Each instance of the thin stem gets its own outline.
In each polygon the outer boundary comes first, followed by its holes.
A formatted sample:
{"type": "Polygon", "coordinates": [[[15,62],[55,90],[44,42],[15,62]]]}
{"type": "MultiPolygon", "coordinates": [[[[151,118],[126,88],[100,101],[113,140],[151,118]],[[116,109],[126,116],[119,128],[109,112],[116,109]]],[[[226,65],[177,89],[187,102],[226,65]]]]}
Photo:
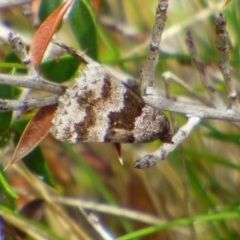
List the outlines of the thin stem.
{"type": "Polygon", "coordinates": [[[28,3],[32,3],[33,0],[10,0],[12,1],[6,0],[1,0],[0,5],[0,9],[3,8],[11,7],[16,6],[23,5],[28,3]]]}
{"type": "Polygon", "coordinates": [[[228,40],[228,33],[226,30],[226,21],[224,16],[220,12],[220,14],[216,21],[216,43],[217,49],[219,53],[219,61],[218,65],[221,72],[223,76],[225,83],[225,85],[228,96],[230,102],[232,107],[236,110],[240,110],[240,105],[238,101],[238,95],[231,77],[232,73],[232,68],[230,67],[229,60],[229,50],[227,42],[228,40]]]}
{"type": "MultiPolygon", "coordinates": [[[[27,69],[28,75],[37,75],[37,73],[35,70],[35,69],[31,63],[31,59],[30,59],[26,48],[24,43],[19,35],[15,33],[11,32],[10,31],[8,38],[8,40],[11,45],[14,52],[27,69]]],[[[19,100],[20,101],[26,101],[26,98],[27,100],[29,94],[31,93],[32,89],[23,89],[23,90],[20,95],[19,100]]],[[[22,112],[19,108],[18,111],[14,111],[12,118],[12,120],[13,122],[19,118],[21,116],[22,112]]]]}
{"type": "Polygon", "coordinates": [[[201,102],[205,104],[205,105],[210,107],[214,107],[214,105],[204,97],[200,94],[195,92],[190,85],[185,82],[181,79],[172,73],[170,72],[166,72],[162,75],[165,81],[172,79],[170,80],[172,80],[176,83],[181,86],[185,89],[201,102]]]}
{"type": "Polygon", "coordinates": [[[188,32],[186,36],[186,43],[187,47],[192,59],[192,62],[195,67],[199,73],[200,74],[200,78],[207,91],[207,92],[211,99],[211,102],[217,107],[221,107],[223,106],[223,102],[218,93],[215,87],[212,82],[208,76],[206,71],[205,66],[201,61],[199,57],[197,49],[195,45],[194,40],[190,32],[188,32]]]}
{"type": "Polygon", "coordinates": [[[190,116],[196,116],[201,118],[212,119],[224,120],[240,122],[240,116],[239,112],[234,111],[230,109],[224,110],[212,108],[185,103],[181,102],[177,102],[166,99],[160,96],[153,96],[148,95],[150,96],[144,96],[143,98],[147,104],[148,104],[158,109],[177,113],[190,116]]]}
{"type": "Polygon", "coordinates": [[[161,39],[161,37],[165,24],[167,17],[166,18],[166,13],[168,6],[168,0],[159,0],[159,2],[156,11],[156,18],[155,23],[153,27],[151,43],[150,43],[148,55],[146,62],[142,70],[140,78],[141,80],[141,91],[142,95],[145,95],[147,87],[150,87],[154,85],[155,70],[158,62],[159,60],[159,47],[161,39]]]}
{"type": "Polygon", "coordinates": [[[155,165],[158,161],[163,160],[165,159],[167,155],[171,152],[188,137],[189,133],[191,132],[194,127],[198,125],[201,119],[200,117],[190,117],[185,125],[178,130],[178,132],[174,135],[172,139],[172,143],[165,143],[159,148],[154,152],[150,154],[140,158],[135,162],[134,167],[140,169],[150,167],[155,165]]]}
{"type": "Polygon", "coordinates": [[[0,84],[2,84],[16,86],[34,89],[52,93],[60,95],[64,93],[67,87],[62,85],[57,84],[47,81],[43,79],[38,76],[13,76],[5,74],[1,74],[0,72],[0,84]]]}
{"type": "Polygon", "coordinates": [[[28,110],[31,108],[37,108],[45,106],[54,104],[58,102],[58,97],[56,94],[55,96],[47,98],[42,98],[26,100],[6,100],[0,99],[0,112],[10,111],[17,110],[27,111],[28,110]]]}
{"type": "Polygon", "coordinates": [[[106,230],[106,227],[104,228],[98,217],[95,214],[91,213],[88,214],[83,208],[79,206],[80,207],[78,207],[81,212],[86,219],[93,228],[98,232],[102,239],[107,240],[114,240],[115,238],[114,236],[114,238],[110,235],[109,231],[106,230]]]}
{"type": "Polygon", "coordinates": [[[126,218],[136,221],[142,222],[148,224],[154,224],[154,225],[163,223],[167,220],[166,219],[146,213],[141,212],[132,210],[131,209],[121,208],[116,206],[112,206],[107,204],[102,204],[94,202],[82,200],[78,198],[78,199],[67,197],[55,196],[57,197],[52,197],[53,201],[59,204],[61,204],[73,207],[80,207],[85,209],[89,211],[91,211],[108,214],[126,218]]]}

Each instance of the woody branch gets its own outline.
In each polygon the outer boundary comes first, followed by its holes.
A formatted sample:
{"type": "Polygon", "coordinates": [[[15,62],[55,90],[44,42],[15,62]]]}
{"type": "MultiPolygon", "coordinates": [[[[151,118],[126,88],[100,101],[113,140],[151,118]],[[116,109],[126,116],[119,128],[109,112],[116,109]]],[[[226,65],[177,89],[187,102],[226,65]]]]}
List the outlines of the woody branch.
{"type": "MultiPolygon", "coordinates": [[[[171,152],[176,146],[182,142],[191,131],[199,122],[202,119],[207,118],[240,122],[240,116],[237,107],[225,111],[214,108],[214,104],[204,98],[200,95],[194,93],[189,85],[172,74],[171,78],[175,80],[179,84],[189,91],[208,107],[202,106],[198,106],[194,103],[190,104],[172,101],[157,95],[147,95],[143,96],[146,103],[162,110],[183,114],[189,117],[187,124],[184,126],[186,134],[181,134],[181,129],[179,130],[180,136],[179,138],[177,134],[172,139],[178,139],[173,145],[169,145],[169,150],[166,150],[166,144],[153,154],[149,155],[155,159],[150,165],[152,165],[153,165],[154,161],[159,158],[159,153],[163,150],[167,153],[171,152]]],[[[143,69],[141,77],[143,94],[146,92],[147,87],[152,86],[154,78],[156,65],[158,61],[160,40],[166,18],[166,12],[169,1],[163,0],[159,1],[156,13],[156,22],[153,29],[152,39],[149,50],[149,54],[146,65],[143,69]]],[[[42,90],[60,95],[65,91],[66,87],[45,81],[35,74],[31,74],[26,77],[18,77],[0,74],[0,84],[15,85],[29,88],[42,90]]],[[[23,110],[33,107],[38,107],[50,104],[53,104],[57,102],[57,96],[46,99],[20,100],[19,101],[9,100],[0,101],[0,111],[23,110]]],[[[63,44],[57,44],[66,50],[71,54],[85,63],[89,63],[93,61],[87,57],[84,53],[79,52],[72,49],[63,44]]],[[[196,51],[193,46],[190,51],[193,56],[193,61],[197,62],[197,67],[204,78],[206,78],[203,66],[199,62],[196,56],[196,51]]],[[[222,75],[229,73],[229,66],[226,62],[227,56],[224,61],[220,61],[220,68],[224,70],[222,75]],[[227,66],[225,68],[221,66],[227,66]]],[[[143,158],[138,160],[139,167],[149,165],[144,162],[147,158],[150,161],[148,157],[143,158]]],[[[227,83],[230,83],[230,87],[226,88],[231,90],[229,95],[232,96],[234,92],[231,81],[227,79],[227,83]]],[[[205,85],[211,94],[211,84],[205,81],[205,85]]],[[[27,62],[25,52],[20,58],[26,64],[27,62]]],[[[235,97],[232,104],[233,106],[237,105],[235,97]]],[[[227,50],[227,46],[223,47],[219,47],[219,49],[227,50]]],[[[165,73],[165,77],[166,79],[169,73],[165,73]]],[[[21,47],[22,47],[22,44],[16,44],[21,47]]],[[[219,41],[224,43],[227,41],[219,41]]],[[[221,56],[225,56],[223,53],[221,56]]]]}
{"type": "MultiPolygon", "coordinates": [[[[164,144],[156,151],[137,160],[134,166],[136,168],[144,168],[155,165],[157,161],[162,160],[181,143],[182,143],[192,130],[203,118],[209,118],[235,121],[239,121],[239,105],[237,93],[233,84],[231,77],[232,71],[229,64],[229,50],[227,44],[227,40],[226,21],[221,13],[216,22],[216,32],[217,36],[216,41],[217,48],[220,56],[219,67],[225,81],[227,91],[231,105],[230,109],[225,110],[215,109],[212,100],[216,103],[217,95],[215,94],[216,90],[208,79],[203,65],[198,58],[196,49],[190,34],[187,37],[187,44],[194,63],[201,75],[202,80],[210,96],[214,93],[210,102],[198,94],[194,93],[189,85],[174,75],[168,72],[164,74],[165,79],[171,76],[178,84],[182,86],[194,95],[195,97],[206,105],[213,108],[207,108],[203,106],[199,106],[176,102],[171,101],[165,98],[158,96],[144,96],[144,100],[151,105],[162,110],[168,109],[168,111],[178,113],[184,114],[189,117],[187,122],[172,138],[172,144],[166,143],[164,144]]],[[[156,65],[152,68],[155,72],[156,65]]]]}
{"type": "Polygon", "coordinates": [[[168,6],[168,0],[159,0],[158,5],[156,11],[156,19],[153,28],[152,33],[152,37],[151,42],[149,46],[149,50],[146,62],[142,70],[140,78],[141,80],[141,92],[143,96],[146,92],[147,88],[153,86],[154,84],[155,70],[158,63],[159,55],[159,47],[161,39],[161,37],[165,24],[167,17],[166,18],[166,13],[168,6]]]}
{"type": "MultiPolygon", "coordinates": [[[[239,113],[232,110],[223,111],[218,109],[201,106],[196,106],[195,102],[193,104],[177,102],[172,101],[160,96],[156,95],[147,95],[143,97],[146,103],[155,107],[159,109],[177,113],[186,115],[189,114],[198,116],[202,118],[213,119],[225,120],[232,121],[240,121],[240,117],[239,113]]],[[[56,84],[43,80],[35,81],[35,76],[13,76],[5,74],[0,74],[0,84],[12,85],[31,88],[48,92],[54,93],[60,95],[66,90],[66,87],[61,85],[56,84]]],[[[43,100],[39,101],[39,106],[37,98],[34,103],[29,100],[22,102],[18,100],[0,100],[0,106],[7,105],[11,108],[8,108],[3,109],[0,107],[0,112],[5,111],[10,111],[19,109],[23,109],[22,105],[25,105],[25,110],[29,101],[29,107],[38,107],[43,106],[43,100]]],[[[47,100],[48,104],[55,104],[58,98],[52,97],[47,100]]]]}
{"type": "MultiPolygon", "coordinates": [[[[28,55],[25,45],[20,37],[20,36],[15,33],[10,32],[9,35],[8,40],[12,47],[15,53],[20,60],[25,66],[29,75],[38,75],[33,66],[31,63],[31,60],[28,55]]],[[[31,89],[24,89],[21,93],[19,99],[21,101],[25,101],[28,97],[31,91],[31,89]]],[[[12,121],[13,121],[19,118],[21,114],[21,108],[18,109],[18,110],[14,112],[12,119],[12,121]]]]}
{"type": "Polygon", "coordinates": [[[167,155],[171,152],[180,144],[186,139],[194,127],[198,125],[201,119],[200,117],[191,117],[184,126],[179,129],[177,133],[173,136],[172,141],[174,143],[168,144],[170,143],[165,143],[159,148],[154,152],[143,157],[139,159],[135,162],[134,167],[140,169],[150,167],[155,165],[158,161],[163,160],[165,159],[167,155]]]}
{"type": "Polygon", "coordinates": [[[10,0],[12,1],[6,0],[1,0],[0,5],[0,9],[6,8],[10,6],[12,7],[13,6],[18,6],[30,3],[32,3],[32,0],[10,0]]]}
{"type": "MultiPolygon", "coordinates": [[[[207,74],[205,68],[205,66],[201,61],[199,57],[198,52],[196,47],[192,36],[190,32],[187,32],[186,39],[186,44],[188,48],[189,53],[192,59],[192,63],[193,65],[199,73],[201,81],[205,88],[207,92],[210,99],[210,104],[213,106],[217,107],[221,107],[223,106],[223,102],[211,80],[207,74]]],[[[207,105],[209,104],[204,104],[207,105]]]]}
{"type": "Polygon", "coordinates": [[[227,44],[228,40],[228,33],[226,30],[226,21],[224,16],[220,12],[220,14],[216,21],[216,46],[219,53],[219,61],[218,65],[221,72],[223,76],[225,83],[226,90],[228,95],[228,98],[233,109],[238,110],[240,109],[240,105],[238,99],[238,95],[231,77],[232,75],[232,68],[230,67],[229,60],[229,49],[227,44]]]}

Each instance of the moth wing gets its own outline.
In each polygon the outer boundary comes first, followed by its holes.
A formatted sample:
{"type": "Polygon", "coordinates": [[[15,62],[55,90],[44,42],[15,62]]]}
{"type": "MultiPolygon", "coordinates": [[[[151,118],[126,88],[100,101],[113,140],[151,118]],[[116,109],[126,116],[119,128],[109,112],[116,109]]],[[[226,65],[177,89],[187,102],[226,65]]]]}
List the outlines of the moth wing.
{"type": "Polygon", "coordinates": [[[52,122],[51,132],[56,139],[70,143],[85,142],[117,142],[121,143],[126,142],[133,142],[134,138],[133,134],[134,130],[134,122],[136,118],[141,115],[142,109],[145,105],[141,97],[134,92],[125,85],[112,77],[99,63],[91,63],[86,66],[81,75],[76,81],[59,99],[59,105],[52,122]]]}

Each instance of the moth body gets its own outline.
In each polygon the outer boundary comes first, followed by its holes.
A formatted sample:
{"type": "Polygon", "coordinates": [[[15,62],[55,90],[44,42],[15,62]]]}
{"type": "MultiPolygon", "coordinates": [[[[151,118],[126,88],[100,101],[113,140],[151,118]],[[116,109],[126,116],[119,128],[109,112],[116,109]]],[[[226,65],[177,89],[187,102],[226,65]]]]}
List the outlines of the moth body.
{"type": "Polygon", "coordinates": [[[170,142],[171,138],[169,123],[165,115],[159,110],[145,104],[142,98],[123,83],[115,79],[98,63],[89,63],[83,71],[80,77],[77,78],[75,83],[59,98],[59,105],[52,122],[52,127],[50,131],[55,138],[59,140],[71,143],[86,142],[103,142],[122,143],[145,142],[149,142],[159,138],[166,142],[170,142]]]}

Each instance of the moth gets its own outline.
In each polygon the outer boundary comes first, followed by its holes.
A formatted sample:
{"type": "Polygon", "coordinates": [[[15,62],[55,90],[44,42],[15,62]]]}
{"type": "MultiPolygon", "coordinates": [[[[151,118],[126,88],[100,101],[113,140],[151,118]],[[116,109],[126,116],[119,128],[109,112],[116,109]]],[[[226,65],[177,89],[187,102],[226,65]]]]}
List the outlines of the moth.
{"type": "Polygon", "coordinates": [[[152,141],[156,139],[160,139],[165,142],[171,142],[171,135],[169,122],[166,116],[159,110],[146,104],[140,95],[139,95],[126,85],[120,81],[116,79],[100,64],[92,61],[91,63],[87,64],[85,68],[72,86],[68,88],[64,94],[60,96],[58,108],[52,121],[51,134],[58,140],[74,144],[80,142],[100,142],[123,143],[134,143],[136,142],[143,143],[152,141]]]}

